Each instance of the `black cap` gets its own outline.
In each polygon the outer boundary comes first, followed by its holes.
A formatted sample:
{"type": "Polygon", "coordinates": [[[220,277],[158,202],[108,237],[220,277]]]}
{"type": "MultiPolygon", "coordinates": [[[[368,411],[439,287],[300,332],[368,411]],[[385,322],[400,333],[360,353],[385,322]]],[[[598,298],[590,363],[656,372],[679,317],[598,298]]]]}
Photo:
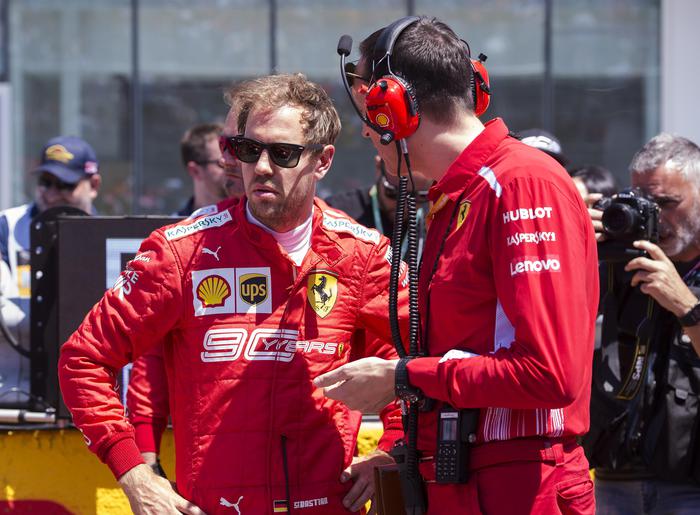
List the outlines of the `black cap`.
{"type": "Polygon", "coordinates": [[[532,147],[537,148],[548,154],[565,167],[570,163],[569,159],[563,154],[560,141],[552,134],[542,129],[536,128],[518,132],[518,138],[524,143],[532,147]]]}

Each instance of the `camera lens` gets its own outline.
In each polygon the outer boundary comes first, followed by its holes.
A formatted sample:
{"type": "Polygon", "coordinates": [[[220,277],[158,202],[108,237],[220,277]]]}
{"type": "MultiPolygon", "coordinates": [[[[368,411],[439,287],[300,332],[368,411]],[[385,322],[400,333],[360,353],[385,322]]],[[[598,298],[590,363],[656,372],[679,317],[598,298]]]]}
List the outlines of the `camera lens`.
{"type": "Polygon", "coordinates": [[[613,203],[603,212],[602,221],[605,232],[614,237],[618,238],[636,234],[642,222],[640,215],[637,211],[627,204],[613,203]]]}

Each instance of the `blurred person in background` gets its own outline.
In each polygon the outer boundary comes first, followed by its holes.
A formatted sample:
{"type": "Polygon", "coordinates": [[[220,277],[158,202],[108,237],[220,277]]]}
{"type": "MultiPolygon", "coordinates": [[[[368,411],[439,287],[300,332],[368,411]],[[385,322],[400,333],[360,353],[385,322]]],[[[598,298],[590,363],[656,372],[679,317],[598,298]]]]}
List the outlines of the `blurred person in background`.
{"type": "Polygon", "coordinates": [[[240,196],[242,192],[242,181],[226,173],[225,166],[219,146],[219,138],[223,128],[220,124],[208,123],[193,126],[184,133],[180,143],[180,150],[183,165],[192,181],[193,194],[182,208],[175,214],[179,216],[189,216],[197,210],[203,207],[215,204],[231,196],[240,196]]]}
{"type": "Polygon", "coordinates": [[[517,133],[517,137],[525,144],[543,151],[556,160],[560,165],[566,169],[570,162],[563,152],[562,146],[559,139],[549,132],[538,128],[532,128],[517,133]]]}
{"type": "Polygon", "coordinates": [[[597,195],[593,201],[603,197],[611,197],[618,192],[618,186],[615,178],[611,171],[601,166],[595,165],[587,165],[574,168],[569,172],[584,200],[588,199],[590,195],[597,195]]]}
{"type": "MultiPolygon", "coordinates": [[[[5,321],[18,345],[22,349],[29,350],[30,272],[30,228],[32,219],[46,210],[54,207],[71,206],[91,215],[95,213],[93,203],[98,194],[101,183],[96,154],[91,146],[83,139],[72,136],[61,136],[50,139],[42,148],[39,166],[31,172],[35,182],[33,202],[0,211],[0,253],[9,271],[9,279],[15,285],[4,301],[6,305],[2,313],[8,315],[5,321]]],[[[0,348],[0,373],[5,379],[5,386],[13,385],[18,391],[12,398],[18,400],[27,400],[29,393],[29,370],[28,361],[12,348],[3,344],[0,348]]],[[[10,400],[10,396],[5,395],[1,400],[10,400]]]]}

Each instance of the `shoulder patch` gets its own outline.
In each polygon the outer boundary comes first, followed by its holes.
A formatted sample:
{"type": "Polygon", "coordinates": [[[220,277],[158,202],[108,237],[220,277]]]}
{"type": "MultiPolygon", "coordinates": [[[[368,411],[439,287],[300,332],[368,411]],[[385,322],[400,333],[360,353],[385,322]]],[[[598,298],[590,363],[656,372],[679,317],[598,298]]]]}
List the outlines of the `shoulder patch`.
{"type": "Polygon", "coordinates": [[[484,166],[479,170],[478,174],[485,179],[498,198],[500,198],[502,194],[502,189],[501,185],[496,177],[495,172],[491,168],[484,166]]]}
{"type": "Polygon", "coordinates": [[[217,205],[215,204],[202,207],[196,210],[190,215],[186,218],[189,220],[200,217],[200,216],[209,215],[217,213],[217,205]]]}
{"type": "Polygon", "coordinates": [[[331,231],[340,232],[351,234],[357,238],[370,243],[379,244],[381,236],[377,230],[368,228],[345,217],[336,217],[324,210],[323,217],[323,226],[331,231]]]}
{"type": "MultiPolygon", "coordinates": [[[[172,241],[188,236],[200,231],[217,227],[219,227],[231,221],[232,217],[229,211],[228,210],[209,216],[198,218],[191,223],[173,226],[166,230],[164,232],[166,239],[172,241]]],[[[184,221],[188,221],[191,219],[187,219],[184,221]]]]}

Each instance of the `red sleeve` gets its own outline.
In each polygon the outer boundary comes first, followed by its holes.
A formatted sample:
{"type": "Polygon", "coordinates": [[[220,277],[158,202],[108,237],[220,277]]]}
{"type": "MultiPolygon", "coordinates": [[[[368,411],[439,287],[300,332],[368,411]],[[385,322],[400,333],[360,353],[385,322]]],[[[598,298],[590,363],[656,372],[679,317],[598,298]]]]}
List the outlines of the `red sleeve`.
{"type": "Polygon", "coordinates": [[[114,388],[117,370],[162,340],[182,315],[182,272],[168,243],[158,231],[142,242],[138,255],[129,264],[115,285],[88,314],[82,324],[62,347],[59,362],[59,377],[62,394],[66,405],[72,413],[75,425],[81,430],[90,449],[109,466],[117,478],[130,469],[143,462],[134,439],[134,429],[124,416],[124,409],[114,388]]]}
{"type": "MultiPolygon", "coordinates": [[[[391,265],[391,249],[388,238],[382,237],[380,244],[372,248],[363,279],[358,319],[358,324],[379,339],[367,351],[366,356],[377,356],[395,360],[398,356],[393,345],[389,317],[389,285],[391,265]]],[[[406,263],[402,261],[398,283],[398,312],[400,329],[404,346],[408,347],[408,276],[406,263]]]]}
{"type": "Polygon", "coordinates": [[[163,357],[163,347],[159,345],[148,351],[134,362],[132,369],[127,392],[127,410],[130,422],[134,425],[137,446],[141,452],[152,452],[159,453],[162,435],[166,427],[169,414],[169,403],[167,377],[163,357]]]}
{"type": "MultiPolygon", "coordinates": [[[[375,356],[387,359],[397,359],[398,355],[391,339],[391,332],[389,320],[389,283],[391,254],[387,239],[383,238],[381,244],[373,248],[363,283],[363,293],[361,297],[360,320],[361,325],[367,329],[367,333],[361,357],[375,356]]],[[[397,402],[392,402],[383,409],[379,414],[383,424],[384,431],[378,443],[378,448],[387,452],[393,447],[395,441],[404,436],[400,407],[397,402]]],[[[408,322],[408,291],[407,282],[408,278],[405,263],[402,262],[402,267],[399,279],[398,306],[399,322],[404,343],[407,346],[408,322]]]]}
{"type": "Polygon", "coordinates": [[[495,342],[497,350],[493,353],[461,359],[421,358],[408,365],[409,381],[430,396],[463,408],[493,406],[524,409],[565,407],[573,402],[589,384],[592,354],[593,326],[596,314],[598,291],[596,250],[592,226],[583,204],[575,192],[563,191],[552,180],[528,177],[515,179],[504,186],[500,197],[495,200],[486,230],[487,240],[481,249],[490,253],[496,294],[501,304],[497,309],[495,342]],[[531,233],[549,232],[555,236],[534,244],[511,244],[514,233],[531,233]],[[507,212],[543,208],[538,218],[523,216],[516,222],[506,221],[507,212]]]}

